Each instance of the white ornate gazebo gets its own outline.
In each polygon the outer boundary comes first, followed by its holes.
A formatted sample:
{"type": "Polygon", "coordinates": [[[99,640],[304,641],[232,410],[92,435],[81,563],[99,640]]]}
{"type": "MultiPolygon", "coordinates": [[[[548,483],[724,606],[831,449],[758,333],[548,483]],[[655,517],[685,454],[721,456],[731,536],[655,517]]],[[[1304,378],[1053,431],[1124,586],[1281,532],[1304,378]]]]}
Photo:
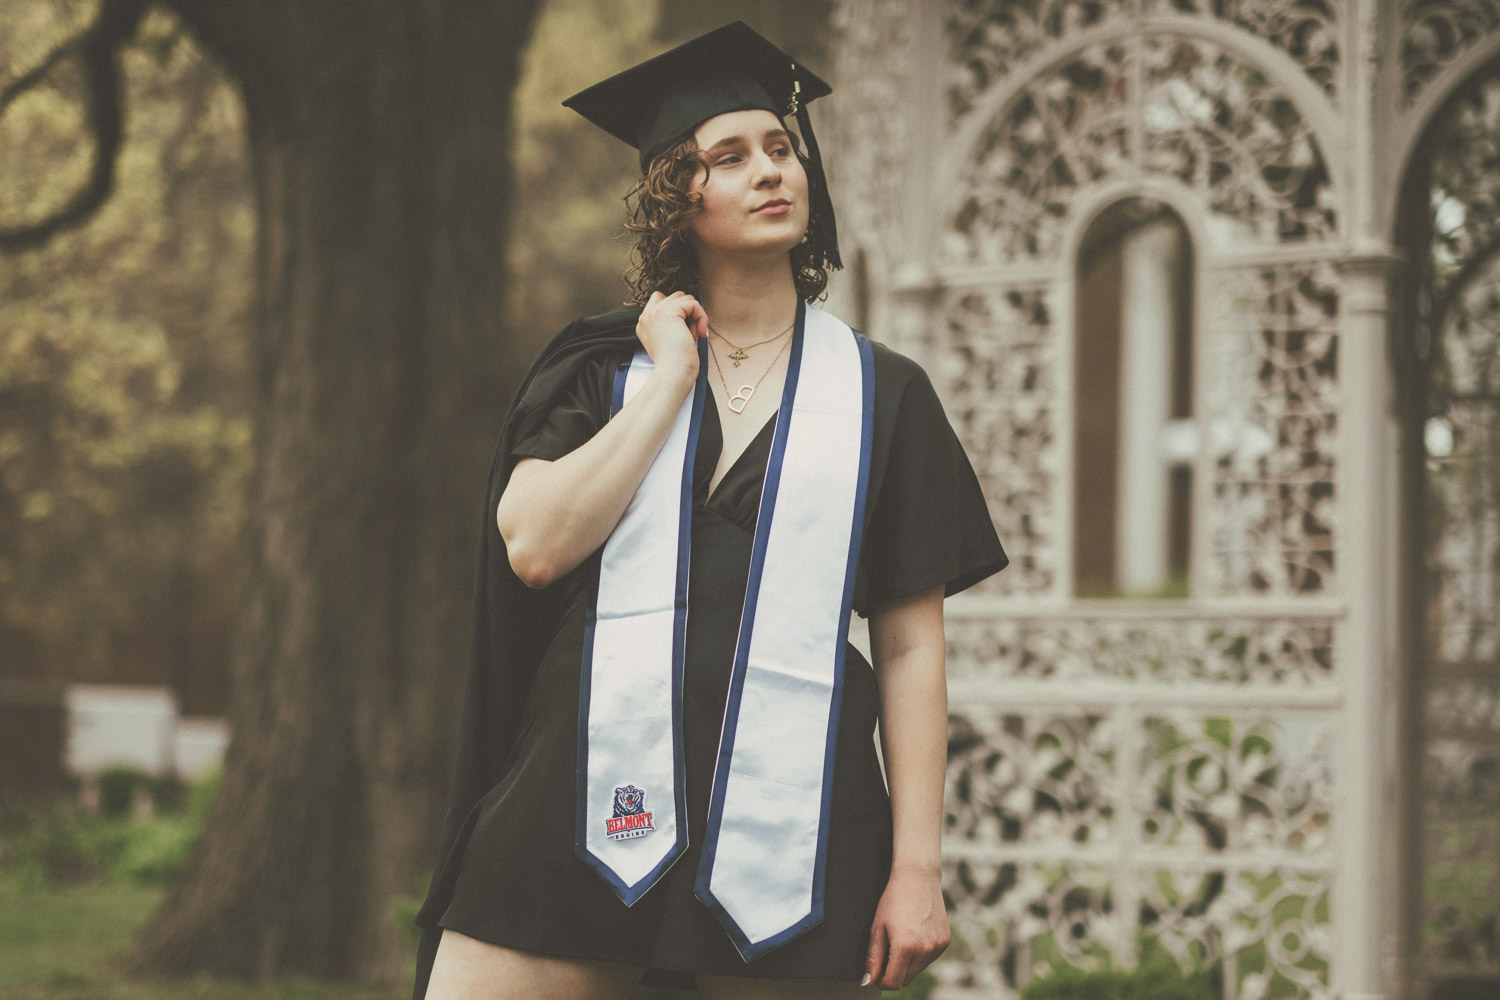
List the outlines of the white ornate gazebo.
{"type": "Polygon", "coordinates": [[[1362,0],[841,0],[834,9],[835,96],[826,138],[846,264],[831,307],[925,364],[974,460],[1013,567],[948,603],[951,728],[945,852],[954,944],[936,967],[939,997],[1008,997],[1052,967],[1133,966],[1144,948],[1163,949],[1185,969],[1219,966],[1225,998],[1500,996],[1500,263],[1500,1],[1382,2],[1362,0]]]}

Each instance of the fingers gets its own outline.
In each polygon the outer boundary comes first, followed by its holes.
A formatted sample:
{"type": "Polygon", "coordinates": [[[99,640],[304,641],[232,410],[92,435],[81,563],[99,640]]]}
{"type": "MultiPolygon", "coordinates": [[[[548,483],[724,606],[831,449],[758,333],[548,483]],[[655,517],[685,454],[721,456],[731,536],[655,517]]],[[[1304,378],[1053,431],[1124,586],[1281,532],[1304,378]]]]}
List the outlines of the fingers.
{"type": "Polygon", "coordinates": [[[668,294],[657,291],[651,293],[642,313],[641,322],[646,321],[662,310],[674,313],[680,317],[695,340],[706,337],[708,333],[706,312],[699,301],[693,295],[679,290],[668,294]]]}
{"type": "Polygon", "coordinates": [[[878,921],[872,928],[866,962],[866,974],[860,985],[866,985],[873,980],[879,979],[885,964],[886,950],[886,929],[884,923],[878,921]]]}
{"type": "Polygon", "coordinates": [[[866,971],[869,977],[861,985],[873,981],[883,990],[898,990],[911,983],[921,971],[938,958],[946,948],[946,942],[927,945],[918,940],[904,940],[898,936],[893,937],[884,923],[879,923],[872,929],[870,946],[866,961],[866,971]]]}
{"type": "Polygon", "coordinates": [[[895,990],[904,987],[908,983],[907,975],[912,956],[910,946],[900,946],[893,943],[891,949],[884,976],[880,981],[883,990],[895,990]]]}
{"type": "Polygon", "coordinates": [[[707,335],[707,322],[706,313],[699,302],[692,300],[684,319],[695,338],[699,339],[707,335]]]}

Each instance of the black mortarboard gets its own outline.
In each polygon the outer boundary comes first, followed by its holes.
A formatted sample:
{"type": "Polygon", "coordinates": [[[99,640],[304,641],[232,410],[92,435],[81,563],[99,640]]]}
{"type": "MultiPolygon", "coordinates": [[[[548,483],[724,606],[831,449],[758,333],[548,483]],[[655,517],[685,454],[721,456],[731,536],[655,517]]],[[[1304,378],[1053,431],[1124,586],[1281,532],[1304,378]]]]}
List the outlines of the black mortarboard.
{"type": "Polygon", "coordinates": [[[816,140],[804,105],[831,92],[830,86],[740,20],[700,36],[577,93],[562,102],[615,137],[638,149],[643,173],[654,158],[690,136],[705,120],[730,111],[762,109],[781,117],[795,112],[810,164],[809,183],[811,201],[810,240],[829,266],[840,268],[834,214],[816,140]]]}

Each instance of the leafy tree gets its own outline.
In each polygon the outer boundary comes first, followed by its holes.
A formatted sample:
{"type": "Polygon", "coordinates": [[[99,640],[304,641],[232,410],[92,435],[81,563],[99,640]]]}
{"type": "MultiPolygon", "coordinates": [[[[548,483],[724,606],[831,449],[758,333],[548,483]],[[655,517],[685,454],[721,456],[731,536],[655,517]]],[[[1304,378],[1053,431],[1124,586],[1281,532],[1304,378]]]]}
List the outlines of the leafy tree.
{"type": "MultiPolygon", "coordinates": [[[[235,545],[249,453],[247,319],[252,224],[240,102],[226,81],[169,15],[157,11],[120,51],[131,114],[120,146],[117,192],[85,227],[55,233],[41,248],[0,260],[0,635],[6,675],[105,681],[173,679],[191,711],[222,710],[225,672],[212,666],[224,661],[240,578],[235,545]]],[[[60,61],[36,85],[15,93],[0,128],[0,229],[59,206],[88,174],[88,146],[78,142],[84,84],[75,61],[60,61]]],[[[0,66],[39,64],[51,42],[75,29],[87,10],[82,3],[29,3],[0,7],[0,66]]]]}
{"type": "MultiPolygon", "coordinates": [[[[254,228],[247,354],[250,424],[247,529],[238,540],[244,583],[232,653],[232,743],[203,838],[140,943],[139,963],[158,972],[206,969],[257,977],[287,972],[402,978],[405,966],[388,903],[430,866],[433,832],[441,821],[451,758],[468,624],[468,592],[483,475],[506,400],[504,265],[512,183],[511,97],[538,0],[329,3],[322,0],[166,0],[156,8],[173,16],[232,81],[243,102],[254,228]]],[[[34,58],[0,90],[0,123],[29,142],[7,142],[5,185],[17,194],[0,226],[0,243],[18,274],[110,211],[111,196],[139,148],[126,143],[133,46],[153,33],[147,0],[55,4],[60,32],[34,31],[34,58]],[[62,164],[43,178],[33,165],[62,164]]],[[[101,310],[32,321],[23,356],[47,358],[49,337],[68,347],[62,370],[150,371],[138,384],[101,375],[51,402],[69,417],[52,433],[72,450],[107,438],[111,422],[146,414],[123,440],[172,441],[178,470],[189,470],[233,431],[157,426],[145,401],[161,402],[167,341],[139,317],[127,336],[107,338],[101,310]]],[[[23,479],[6,527],[40,516],[77,517],[80,534],[106,499],[41,498],[23,479]]],[[[145,514],[180,497],[170,488],[133,503],[145,514]]],[[[28,462],[79,462],[37,450],[28,462]]],[[[164,466],[151,482],[189,482],[164,466]]],[[[6,390],[47,379],[7,376],[6,390]]],[[[183,252],[214,257],[212,241],[183,252]]]]}

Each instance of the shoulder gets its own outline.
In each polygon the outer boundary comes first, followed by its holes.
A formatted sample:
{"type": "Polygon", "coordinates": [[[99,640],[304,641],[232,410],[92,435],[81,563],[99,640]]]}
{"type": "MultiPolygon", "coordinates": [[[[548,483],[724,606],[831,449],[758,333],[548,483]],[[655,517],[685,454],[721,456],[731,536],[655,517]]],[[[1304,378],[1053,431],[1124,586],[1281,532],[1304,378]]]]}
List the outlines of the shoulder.
{"type": "MultiPolygon", "coordinates": [[[[856,329],[859,334],[870,343],[877,398],[892,396],[899,397],[914,388],[919,391],[932,392],[931,380],[920,364],[912,358],[856,329]]],[[[824,310],[818,310],[851,328],[855,329],[840,318],[824,310]]]]}
{"type": "Polygon", "coordinates": [[[641,311],[641,306],[620,306],[610,311],[575,319],[556,332],[538,354],[537,361],[542,361],[559,351],[569,351],[599,340],[623,342],[627,338],[634,338],[635,326],[641,311]]]}
{"type": "Polygon", "coordinates": [[[906,388],[913,385],[930,388],[932,383],[926,371],[917,361],[885,344],[871,339],[872,355],[878,386],[906,388]]]}
{"type": "Polygon", "coordinates": [[[596,315],[581,317],[569,323],[555,333],[537,354],[524,376],[515,396],[512,413],[523,414],[546,409],[565,391],[580,384],[587,385],[606,379],[606,372],[640,345],[635,336],[635,324],[640,312],[639,307],[627,306],[596,315]]]}
{"type": "Polygon", "coordinates": [[[577,318],[554,333],[536,356],[525,379],[527,383],[546,372],[559,370],[572,371],[585,370],[611,364],[621,356],[633,352],[638,345],[635,335],[635,326],[641,310],[639,306],[624,306],[604,313],[577,318]]]}

